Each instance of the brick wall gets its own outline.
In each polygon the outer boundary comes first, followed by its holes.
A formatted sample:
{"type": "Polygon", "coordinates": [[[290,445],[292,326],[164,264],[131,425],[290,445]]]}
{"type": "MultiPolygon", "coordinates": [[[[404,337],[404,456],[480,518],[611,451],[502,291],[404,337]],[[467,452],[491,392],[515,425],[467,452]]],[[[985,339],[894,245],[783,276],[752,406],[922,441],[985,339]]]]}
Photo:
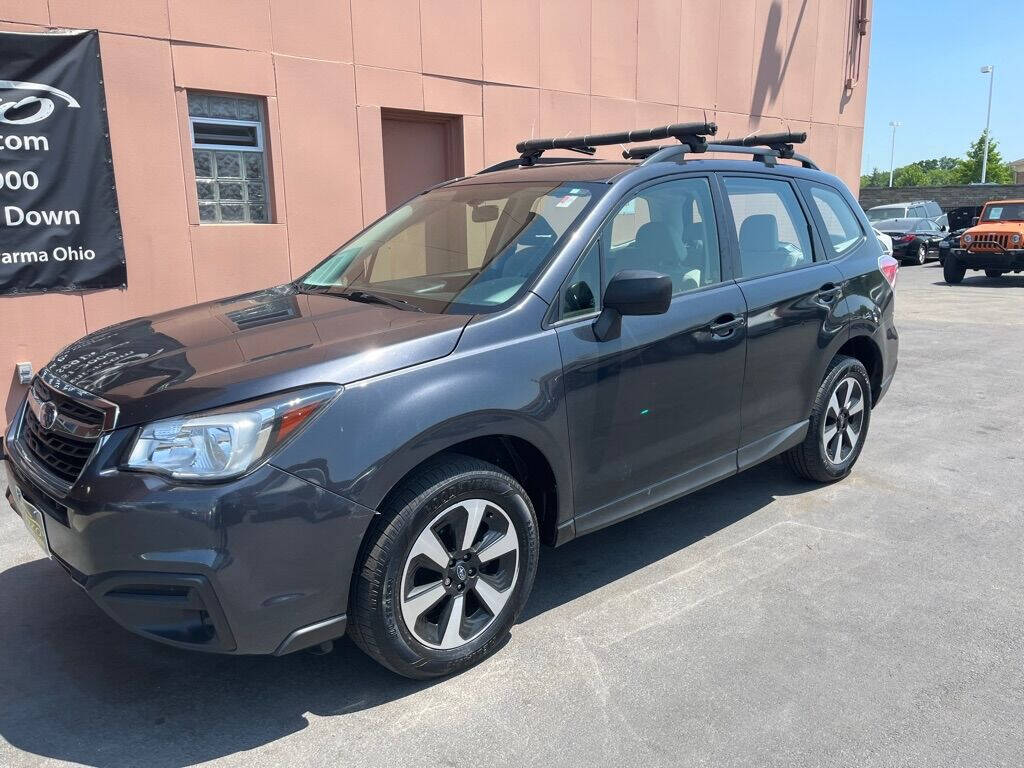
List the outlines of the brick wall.
{"type": "Polygon", "coordinates": [[[1024,183],[1014,185],[968,185],[958,186],[901,188],[875,187],[862,187],[859,194],[859,201],[862,207],[866,209],[876,206],[913,200],[935,200],[945,212],[961,207],[980,206],[991,200],[1024,199],[1024,183]]]}

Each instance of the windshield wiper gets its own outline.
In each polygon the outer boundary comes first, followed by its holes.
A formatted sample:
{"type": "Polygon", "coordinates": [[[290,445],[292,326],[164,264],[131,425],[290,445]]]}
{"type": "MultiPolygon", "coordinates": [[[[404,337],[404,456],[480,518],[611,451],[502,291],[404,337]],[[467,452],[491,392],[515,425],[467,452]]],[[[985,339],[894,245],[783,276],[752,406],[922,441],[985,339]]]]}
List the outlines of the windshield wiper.
{"type": "Polygon", "coordinates": [[[335,293],[334,295],[341,296],[357,302],[374,303],[378,303],[386,305],[402,310],[423,312],[424,310],[420,307],[407,301],[361,290],[352,290],[335,293]]]}

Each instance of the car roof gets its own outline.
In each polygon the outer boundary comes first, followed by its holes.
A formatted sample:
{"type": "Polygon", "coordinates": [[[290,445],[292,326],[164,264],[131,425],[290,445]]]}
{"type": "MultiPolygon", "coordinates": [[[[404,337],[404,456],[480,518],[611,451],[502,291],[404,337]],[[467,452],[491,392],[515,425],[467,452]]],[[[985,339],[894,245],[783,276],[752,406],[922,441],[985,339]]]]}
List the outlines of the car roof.
{"type": "Polygon", "coordinates": [[[932,200],[920,199],[918,200],[914,200],[903,202],[896,202],[874,206],[868,210],[873,210],[894,207],[904,207],[914,205],[919,205],[927,203],[935,203],[936,201],[932,200]]]}
{"type": "Polygon", "coordinates": [[[985,202],[983,205],[991,205],[1014,204],[1024,204],[1024,199],[1008,199],[1004,200],[994,200],[985,202]]]}

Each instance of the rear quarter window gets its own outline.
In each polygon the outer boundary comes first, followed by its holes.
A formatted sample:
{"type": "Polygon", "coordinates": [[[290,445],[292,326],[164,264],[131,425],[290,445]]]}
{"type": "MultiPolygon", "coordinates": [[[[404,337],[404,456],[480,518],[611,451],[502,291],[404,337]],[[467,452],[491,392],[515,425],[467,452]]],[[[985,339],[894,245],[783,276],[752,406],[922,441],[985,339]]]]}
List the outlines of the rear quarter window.
{"type": "Polygon", "coordinates": [[[843,196],[838,191],[823,185],[805,182],[801,184],[806,195],[810,198],[811,206],[819,229],[832,254],[838,256],[848,252],[864,241],[864,231],[858,218],[843,196]]]}

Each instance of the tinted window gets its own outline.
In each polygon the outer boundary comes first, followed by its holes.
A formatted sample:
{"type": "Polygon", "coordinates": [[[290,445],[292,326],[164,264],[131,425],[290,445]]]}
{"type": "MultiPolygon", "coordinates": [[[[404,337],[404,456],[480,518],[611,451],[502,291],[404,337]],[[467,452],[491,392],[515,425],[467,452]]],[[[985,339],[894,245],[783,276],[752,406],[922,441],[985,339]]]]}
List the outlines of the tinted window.
{"type": "Polygon", "coordinates": [[[857,245],[864,234],[859,221],[845,199],[837,192],[827,187],[810,185],[810,196],[825,228],[828,240],[834,253],[841,255],[857,245]]]}
{"type": "Polygon", "coordinates": [[[780,180],[739,177],[725,177],[724,181],[733,215],[740,252],[741,276],[748,277],[770,274],[798,268],[814,261],[806,219],[790,184],[780,180]]]}
{"type": "Polygon", "coordinates": [[[562,290],[561,301],[561,317],[565,319],[588,314],[596,310],[598,302],[600,289],[600,272],[599,249],[595,243],[590,249],[574,270],[562,290]]]}
{"type": "Polygon", "coordinates": [[[721,279],[719,243],[709,183],[706,178],[698,177],[670,181],[645,188],[622,205],[603,230],[601,241],[606,260],[604,275],[605,284],[618,272],[624,270],[651,270],[671,276],[675,293],[718,283],[721,279]]]}

